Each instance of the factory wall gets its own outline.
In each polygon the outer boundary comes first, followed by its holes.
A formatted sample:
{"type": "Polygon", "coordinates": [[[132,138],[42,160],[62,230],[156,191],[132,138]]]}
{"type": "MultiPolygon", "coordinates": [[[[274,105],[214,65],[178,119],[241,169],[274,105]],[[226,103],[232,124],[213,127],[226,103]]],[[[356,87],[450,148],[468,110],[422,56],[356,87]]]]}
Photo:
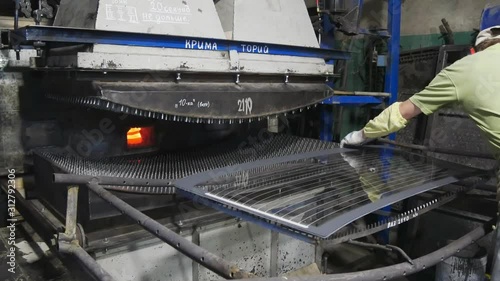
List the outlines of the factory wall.
{"type": "Polygon", "coordinates": [[[454,32],[456,44],[468,44],[474,41],[476,34],[475,29],[479,29],[482,11],[487,4],[500,4],[500,0],[442,0],[438,1],[428,0],[421,0],[419,1],[404,1],[403,7],[402,36],[401,44],[403,49],[412,49],[441,44],[443,40],[440,33],[439,27],[442,17],[446,19],[454,32]]]}
{"type": "MultiPolygon", "coordinates": [[[[417,1],[409,0],[402,0],[402,18],[400,47],[402,51],[410,50],[445,44],[445,40],[439,29],[442,24],[441,19],[445,18],[449,23],[454,33],[455,44],[472,44],[477,34],[477,29],[479,28],[482,11],[487,4],[500,4],[500,0],[421,0],[417,1]]],[[[365,54],[368,36],[359,35],[353,38],[344,37],[338,38],[341,43],[339,48],[352,50],[354,57],[349,63],[349,76],[346,86],[346,90],[364,90],[364,79],[359,77],[364,73],[363,65],[366,59],[365,54]]],[[[361,18],[360,27],[368,29],[387,29],[388,1],[372,0],[364,0],[363,13],[361,18]]]]}
{"type": "MultiPolygon", "coordinates": [[[[402,0],[401,46],[403,50],[407,50],[439,45],[444,43],[439,27],[441,24],[441,19],[445,18],[449,23],[454,32],[456,44],[469,44],[475,37],[475,29],[479,28],[482,11],[487,4],[500,4],[500,0],[423,0],[416,1],[408,0],[402,0]]],[[[387,1],[371,0],[365,0],[363,15],[361,22],[361,26],[366,27],[378,27],[385,28],[387,25],[387,1]]]]}
{"type": "MultiPolygon", "coordinates": [[[[441,19],[445,18],[449,23],[454,33],[455,44],[472,44],[477,34],[475,30],[479,28],[482,11],[487,4],[500,4],[500,0],[410,0],[402,0],[402,18],[400,47],[402,51],[410,50],[446,44],[439,28],[442,24],[441,19]]],[[[348,77],[345,90],[366,90],[365,87],[367,78],[364,66],[367,60],[366,51],[369,37],[361,35],[353,38],[341,37],[339,48],[350,49],[353,53],[353,57],[348,66],[348,77]]],[[[387,29],[388,7],[388,1],[372,0],[364,0],[363,13],[361,19],[360,26],[367,29],[379,28],[387,29]]],[[[367,109],[352,107],[354,108],[345,108],[342,112],[340,133],[339,137],[341,138],[351,131],[362,128],[365,123],[367,109]]]]}

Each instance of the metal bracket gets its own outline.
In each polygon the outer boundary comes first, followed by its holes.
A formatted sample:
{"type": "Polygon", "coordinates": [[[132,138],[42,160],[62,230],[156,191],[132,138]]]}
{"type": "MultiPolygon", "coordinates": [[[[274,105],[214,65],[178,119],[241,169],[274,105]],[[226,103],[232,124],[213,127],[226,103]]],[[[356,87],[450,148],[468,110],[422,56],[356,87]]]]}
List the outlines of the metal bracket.
{"type": "Polygon", "coordinates": [[[231,70],[235,70],[238,71],[240,70],[239,63],[239,53],[235,50],[231,50],[227,53],[229,53],[230,67],[231,70]]]}

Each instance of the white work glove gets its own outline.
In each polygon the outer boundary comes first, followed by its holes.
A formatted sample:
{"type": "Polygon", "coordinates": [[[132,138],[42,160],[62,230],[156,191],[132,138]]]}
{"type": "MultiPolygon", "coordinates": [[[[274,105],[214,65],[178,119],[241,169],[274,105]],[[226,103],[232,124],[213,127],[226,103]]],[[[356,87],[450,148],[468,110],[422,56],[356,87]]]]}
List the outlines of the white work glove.
{"type": "Polygon", "coordinates": [[[360,131],[354,131],[348,134],[340,143],[340,147],[343,148],[345,145],[360,146],[372,140],[368,138],[364,137],[364,134],[362,130],[358,130],[360,131]]]}

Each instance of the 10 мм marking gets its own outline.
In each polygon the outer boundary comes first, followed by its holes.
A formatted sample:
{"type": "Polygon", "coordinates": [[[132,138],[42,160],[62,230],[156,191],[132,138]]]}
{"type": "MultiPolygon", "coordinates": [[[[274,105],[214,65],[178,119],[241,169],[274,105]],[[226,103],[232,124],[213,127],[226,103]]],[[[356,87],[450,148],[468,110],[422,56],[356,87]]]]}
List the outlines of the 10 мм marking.
{"type": "Polygon", "coordinates": [[[7,263],[9,266],[8,272],[15,273],[16,261],[16,249],[15,245],[16,233],[16,224],[17,220],[15,217],[16,212],[15,205],[15,191],[16,187],[15,182],[15,169],[8,169],[8,189],[7,193],[8,199],[8,220],[7,218],[8,225],[7,227],[9,231],[8,244],[9,246],[7,256],[7,263]]]}

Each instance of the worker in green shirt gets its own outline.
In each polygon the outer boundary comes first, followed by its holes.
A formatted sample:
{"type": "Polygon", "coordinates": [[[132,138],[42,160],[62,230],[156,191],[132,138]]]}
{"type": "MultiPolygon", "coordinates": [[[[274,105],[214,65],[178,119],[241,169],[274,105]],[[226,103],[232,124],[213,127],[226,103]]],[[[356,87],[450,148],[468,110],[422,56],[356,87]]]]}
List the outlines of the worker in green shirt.
{"type": "Polygon", "coordinates": [[[500,25],[481,31],[476,42],[477,53],[466,57],[443,70],[435,78],[424,90],[416,94],[406,101],[394,103],[366,125],[362,130],[350,133],[342,140],[341,144],[356,145],[361,145],[375,139],[398,131],[406,126],[409,120],[423,112],[428,115],[436,111],[443,106],[454,103],[461,104],[467,113],[482,131],[493,147],[495,156],[500,160],[500,25]]]}
{"type": "MultiPolygon", "coordinates": [[[[362,130],[351,132],[341,142],[341,146],[348,145],[362,145],[372,140],[398,131],[406,126],[409,120],[422,113],[428,115],[436,111],[443,106],[455,103],[461,105],[465,111],[481,130],[492,146],[494,155],[500,163],[500,26],[494,26],[480,32],[475,43],[476,54],[464,58],[443,70],[435,78],[424,90],[416,94],[406,101],[394,103],[386,109],[378,116],[369,122],[362,130]]],[[[497,248],[493,270],[493,280],[500,280],[500,231],[497,231],[497,248]]],[[[500,195],[500,168],[497,173],[497,194],[500,195]]],[[[496,225],[500,228],[500,219],[496,225]]]]}

